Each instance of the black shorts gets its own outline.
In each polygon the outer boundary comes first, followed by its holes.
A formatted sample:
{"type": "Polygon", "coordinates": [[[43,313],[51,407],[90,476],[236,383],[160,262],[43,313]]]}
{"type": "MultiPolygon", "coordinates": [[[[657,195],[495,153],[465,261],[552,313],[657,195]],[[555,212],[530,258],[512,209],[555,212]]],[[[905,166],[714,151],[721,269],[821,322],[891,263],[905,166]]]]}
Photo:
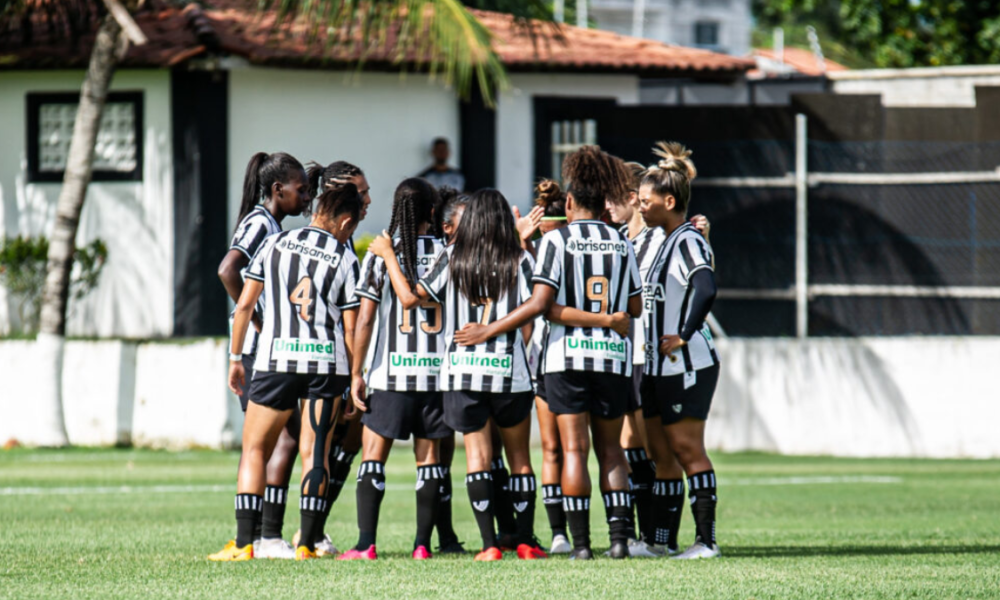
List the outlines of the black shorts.
{"type": "Polygon", "coordinates": [[[627,376],[612,373],[571,370],[545,374],[546,400],[553,414],[579,414],[588,413],[599,418],[614,419],[623,416],[628,405],[631,383],[627,376]]]}
{"type": "Polygon", "coordinates": [[[628,401],[625,412],[630,414],[640,409],[642,405],[641,396],[641,384],[643,373],[643,365],[633,365],[631,380],[631,385],[629,391],[628,401]]]}
{"type": "Polygon", "coordinates": [[[546,398],[545,378],[544,375],[539,375],[534,379],[534,383],[535,395],[543,400],[547,399],[546,398]]]}
{"type": "Polygon", "coordinates": [[[454,433],[444,422],[443,401],[441,392],[401,392],[374,390],[368,401],[368,411],[362,414],[362,422],[367,428],[383,437],[406,441],[411,437],[426,439],[439,439],[454,433]]]}
{"type": "Polygon", "coordinates": [[[498,427],[505,428],[516,426],[529,417],[533,403],[533,395],[531,391],[503,393],[468,391],[445,391],[443,400],[445,422],[453,430],[464,434],[478,431],[484,428],[491,416],[498,427]]]}
{"type": "Polygon", "coordinates": [[[642,381],[642,407],[645,418],[660,417],[664,425],[674,424],[685,418],[707,420],[720,372],[719,364],[695,372],[696,382],[688,389],[684,389],[685,374],[656,377],[646,375],[642,381]]]}
{"type": "Polygon", "coordinates": [[[251,355],[243,355],[241,361],[244,368],[245,378],[244,380],[243,393],[238,396],[241,406],[242,411],[245,413],[247,409],[249,398],[249,389],[253,378],[254,370],[255,356],[251,355]]]}
{"type": "Polygon", "coordinates": [[[249,387],[250,402],[278,410],[287,410],[297,408],[301,399],[315,399],[330,400],[340,397],[350,384],[350,377],[341,375],[321,375],[258,371],[254,373],[253,379],[249,387]]]}

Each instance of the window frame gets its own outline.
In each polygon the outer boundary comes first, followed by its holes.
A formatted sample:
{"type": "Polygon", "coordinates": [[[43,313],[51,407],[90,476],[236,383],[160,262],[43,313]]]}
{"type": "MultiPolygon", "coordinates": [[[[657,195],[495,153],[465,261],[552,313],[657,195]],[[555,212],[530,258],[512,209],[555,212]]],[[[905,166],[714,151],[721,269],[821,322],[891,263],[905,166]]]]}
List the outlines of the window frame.
{"type": "Polygon", "coordinates": [[[694,26],[694,33],[693,46],[700,48],[718,48],[720,44],[721,23],[718,20],[705,19],[701,20],[695,21],[694,26]],[[699,41],[699,33],[703,26],[710,26],[714,28],[714,42],[710,43],[703,43],[699,41]]]}
{"type": "MultiPolygon", "coordinates": [[[[40,183],[63,182],[65,174],[65,169],[58,171],[41,171],[40,166],[40,148],[39,139],[41,106],[47,104],[72,104],[79,105],[80,92],[28,92],[26,96],[26,124],[27,174],[29,183],[40,183]]],[[[134,116],[135,168],[130,171],[113,171],[93,169],[91,182],[143,181],[144,149],[144,91],[117,91],[108,93],[106,103],[129,103],[133,105],[134,116]]]]}

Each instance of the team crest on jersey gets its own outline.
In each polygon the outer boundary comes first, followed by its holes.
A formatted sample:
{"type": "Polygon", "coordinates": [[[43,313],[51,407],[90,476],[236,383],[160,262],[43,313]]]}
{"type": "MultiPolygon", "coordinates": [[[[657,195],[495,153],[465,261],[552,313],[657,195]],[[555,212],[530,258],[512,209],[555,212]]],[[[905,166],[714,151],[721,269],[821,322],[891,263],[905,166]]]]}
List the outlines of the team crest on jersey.
{"type": "Polygon", "coordinates": [[[578,254],[618,254],[621,256],[627,256],[629,243],[624,241],[598,240],[584,239],[580,240],[574,239],[570,239],[566,245],[566,250],[571,253],[578,254]]]}
{"type": "Polygon", "coordinates": [[[566,340],[566,356],[573,358],[588,358],[618,361],[625,361],[628,355],[626,342],[624,340],[596,339],[580,336],[568,336],[566,340]]]}
{"type": "Polygon", "coordinates": [[[511,377],[513,369],[513,356],[508,354],[490,353],[449,353],[449,374],[456,375],[463,374],[489,376],[511,377]]]}
{"type": "Polygon", "coordinates": [[[397,376],[438,375],[444,360],[442,354],[414,353],[409,353],[391,352],[389,358],[389,375],[397,376]]]}
{"type": "Polygon", "coordinates": [[[334,342],[294,338],[277,338],[273,340],[271,358],[275,360],[285,360],[296,361],[301,360],[331,362],[336,361],[336,348],[334,342]]]}

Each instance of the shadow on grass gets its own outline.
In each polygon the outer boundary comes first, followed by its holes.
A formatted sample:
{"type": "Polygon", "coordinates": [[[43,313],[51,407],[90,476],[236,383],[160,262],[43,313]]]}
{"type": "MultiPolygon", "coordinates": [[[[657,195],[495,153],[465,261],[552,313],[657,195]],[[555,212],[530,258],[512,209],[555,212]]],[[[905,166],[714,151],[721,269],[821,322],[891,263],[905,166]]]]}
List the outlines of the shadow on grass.
{"type": "Polygon", "coordinates": [[[820,546],[723,546],[723,556],[730,558],[762,558],[828,556],[893,556],[955,554],[973,554],[1000,553],[1000,545],[982,545],[971,544],[967,545],[909,546],[876,545],[868,546],[857,545],[824,547],[820,546]]]}

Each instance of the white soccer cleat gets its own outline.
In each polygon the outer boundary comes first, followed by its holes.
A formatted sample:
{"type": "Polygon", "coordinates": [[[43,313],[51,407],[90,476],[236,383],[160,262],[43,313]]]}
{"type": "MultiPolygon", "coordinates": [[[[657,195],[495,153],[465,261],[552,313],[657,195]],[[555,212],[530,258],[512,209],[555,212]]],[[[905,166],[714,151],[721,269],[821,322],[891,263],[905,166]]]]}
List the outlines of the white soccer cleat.
{"type": "Polygon", "coordinates": [[[659,546],[647,544],[645,541],[639,540],[629,540],[629,553],[631,557],[640,558],[659,558],[664,556],[665,552],[665,548],[659,546]]]}
{"type": "Polygon", "coordinates": [[[295,550],[293,546],[281,538],[263,538],[255,544],[254,557],[260,559],[278,559],[295,560],[295,550]]]}
{"type": "Polygon", "coordinates": [[[319,557],[329,556],[334,557],[340,552],[333,544],[331,539],[328,535],[324,534],[322,539],[316,542],[315,547],[316,555],[319,557]]]}
{"type": "Polygon", "coordinates": [[[687,560],[708,559],[721,557],[721,551],[716,544],[709,546],[701,542],[697,542],[683,552],[671,557],[673,560],[687,560]]]}
{"type": "Polygon", "coordinates": [[[566,536],[558,533],[557,535],[553,536],[549,554],[569,554],[572,550],[572,546],[566,536]]]}

